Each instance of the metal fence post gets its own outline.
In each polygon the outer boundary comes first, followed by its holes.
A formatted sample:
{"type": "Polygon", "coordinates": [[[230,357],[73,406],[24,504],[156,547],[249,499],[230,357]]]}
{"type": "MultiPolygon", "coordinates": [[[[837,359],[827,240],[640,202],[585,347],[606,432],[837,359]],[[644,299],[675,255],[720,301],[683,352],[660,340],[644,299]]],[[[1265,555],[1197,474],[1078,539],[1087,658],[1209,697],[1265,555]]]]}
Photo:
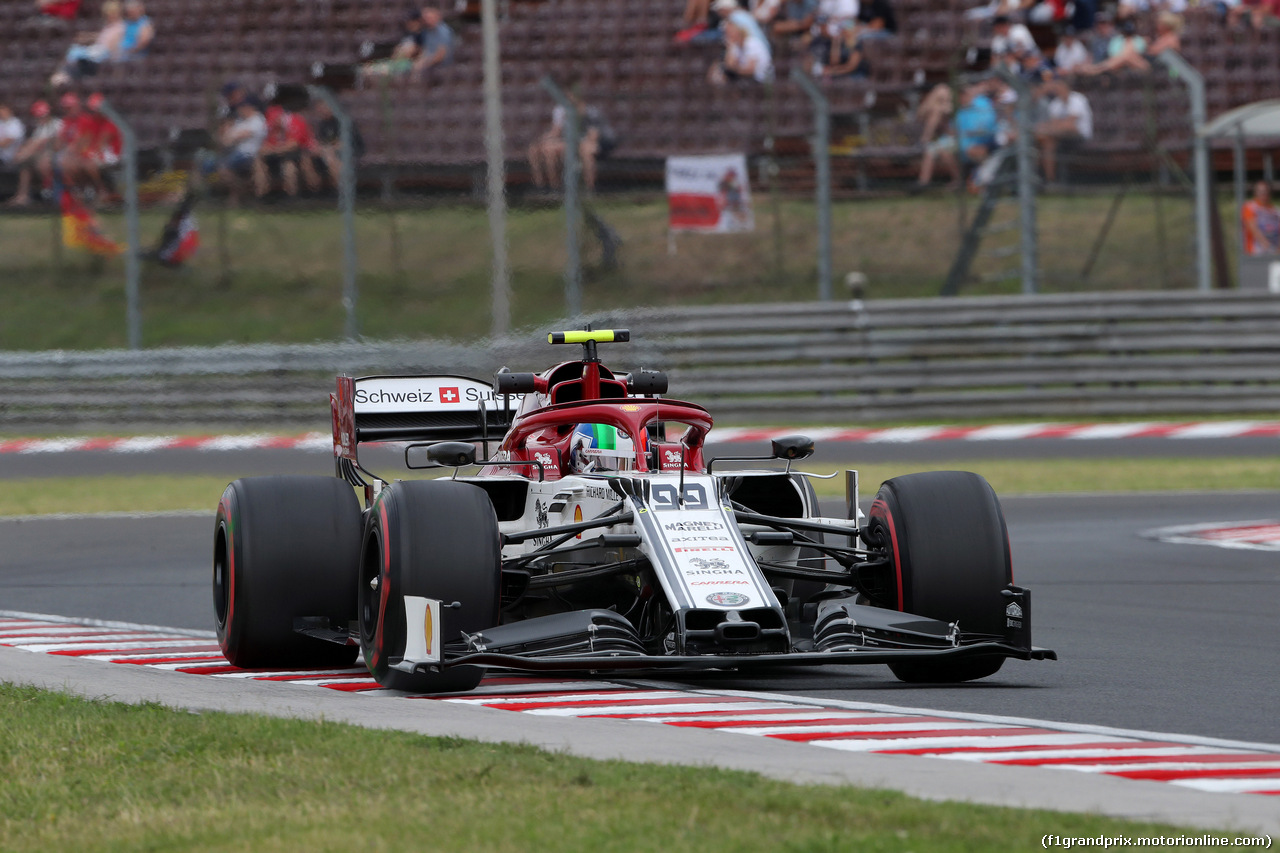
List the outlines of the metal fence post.
{"type": "Polygon", "coordinates": [[[357,310],[358,296],[358,263],[355,234],[354,213],[356,182],[353,123],[348,113],[344,110],[333,92],[328,87],[312,85],[307,87],[311,96],[323,100],[328,106],[339,124],[340,152],[340,173],[338,177],[339,205],[342,219],[343,265],[343,306],[345,310],[345,338],[355,340],[358,334],[357,310]]]}
{"type": "Polygon", "coordinates": [[[483,52],[483,82],[485,109],[485,141],[487,165],[487,203],[492,245],[491,296],[491,336],[496,338],[507,334],[510,322],[510,279],[506,240],[506,211],[504,143],[501,106],[501,74],[499,64],[499,43],[495,0],[481,0],[483,52]]]}
{"type": "Polygon", "coordinates": [[[108,101],[104,100],[98,109],[119,129],[122,145],[122,152],[126,230],[126,252],[125,256],[127,335],[129,349],[141,349],[141,316],[139,300],[141,253],[139,217],[137,159],[137,139],[135,131],[128,122],[108,101]]]}
{"type": "Polygon", "coordinates": [[[565,144],[563,176],[567,242],[567,258],[565,274],[566,312],[569,317],[576,317],[582,313],[582,293],[580,252],[578,183],[579,175],[579,115],[575,104],[550,76],[546,74],[540,82],[566,114],[563,131],[565,144]]]}
{"type": "Polygon", "coordinates": [[[1204,76],[1177,53],[1166,51],[1157,58],[1169,68],[1171,76],[1180,79],[1187,87],[1190,99],[1191,121],[1193,136],[1193,164],[1195,188],[1195,216],[1197,275],[1197,286],[1200,291],[1208,292],[1211,288],[1210,188],[1211,172],[1209,162],[1208,140],[1200,133],[1207,119],[1205,85],[1204,76]]]}
{"type": "Polygon", "coordinates": [[[1038,291],[1038,259],[1036,197],[1035,153],[1032,146],[1034,101],[1030,87],[1026,81],[1001,67],[997,73],[1002,80],[1014,88],[1018,96],[1015,112],[1018,129],[1018,134],[1015,146],[1017,161],[1017,189],[1019,201],[1019,210],[1022,292],[1030,296],[1038,291]]]}
{"type": "Polygon", "coordinates": [[[818,285],[820,301],[830,301],[832,297],[832,222],[830,148],[830,110],[828,100],[816,84],[801,68],[792,66],[791,77],[811,100],[814,110],[814,135],[811,140],[811,149],[815,163],[816,198],[819,238],[818,261],[818,285]]]}

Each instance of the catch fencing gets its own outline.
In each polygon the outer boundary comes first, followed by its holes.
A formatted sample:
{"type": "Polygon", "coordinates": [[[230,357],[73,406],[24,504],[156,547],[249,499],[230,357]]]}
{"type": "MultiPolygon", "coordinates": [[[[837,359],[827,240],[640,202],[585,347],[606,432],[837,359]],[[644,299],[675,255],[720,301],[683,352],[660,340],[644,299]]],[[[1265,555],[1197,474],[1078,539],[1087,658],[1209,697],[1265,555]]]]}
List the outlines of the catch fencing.
{"type": "MultiPolygon", "coordinates": [[[[923,150],[915,107],[935,81],[961,88],[974,77],[932,66],[916,86],[911,69],[891,50],[878,58],[894,74],[814,83],[804,73],[804,55],[781,56],[775,81],[712,87],[703,78],[717,48],[671,48],[669,35],[648,34],[664,57],[641,77],[640,59],[620,59],[597,74],[580,62],[548,76],[535,63],[554,24],[532,8],[503,21],[502,111],[506,258],[510,271],[509,313],[514,326],[634,304],[766,303],[858,294],[884,299],[938,295],[982,208],[982,196],[943,183],[911,196],[923,150]],[[742,234],[673,233],[663,184],[667,156],[741,152],[746,158],[755,226],[742,234]],[[617,145],[598,164],[595,185],[538,186],[528,152],[550,131],[556,92],[576,92],[612,125],[617,145]]],[[[262,341],[485,335],[500,310],[490,302],[494,223],[487,213],[480,50],[465,42],[452,64],[424,81],[370,77],[336,96],[366,146],[347,186],[320,168],[314,188],[300,175],[297,197],[287,195],[280,175],[268,170],[262,199],[249,178],[232,187],[216,172],[200,175],[216,148],[219,77],[207,76],[204,91],[145,98],[136,80],[103,78],[109,103],[138,134],[136,183],[124,167],[113,178],[122,197],[139,199],[135,226],[127,206],[108,199],[96,213],[106,236],[131,246],[109,258],[64,246],[57,199],[0,210],[0,275],[16,283],[0,331],[0,348],[173,346],[262,341]],[[202,246],[194,257],[171,269],[152,259],[166,222],[191,192],[202,246]],[[157,104],[172,101],[184,110],[157,113],[157,104]],[[128,267],[144,255],[134,283],[128,267]]],[[[1189,106],[1184,85],[1160,70],[1080,85],[1095,110],[1095,139],[1062,157],[1056,186],[1038,198],[1035,228],[1037,291],[1180,290],[1196,287],[1189,106]]],[[[991,216],[959,292],[967,295],[1016,293],[1023,289],[1018,205],[1001,203],[991,216]]],[[[255,93],[318,120],[310,76],[235,73],[255,93]]],[[[1228,205],[1222,217],[1230,246],[1237,218],[1228,205]]],[[[1022,195],[1042,192],[1038,180],[1023,183],[1022,195]]]]}
{"type": "MultiPolygon", "coordinates": [[[[650,309],[591,315],[592,323],[631,328],[634,343],[606,349],[609,364],[668,370],[672,395],[705,404],[722,423],[850,424],[874,421],[1280,413],[1280,302],[1268,294],[1188,292],[995,297],[650,309]]],[[[211,429],[256,427],[328,429],[327,395],[336,373],[461,373],[483,378],[505,365],[517,370],[539,369],[560,355],[533,333],[467,345],[438,342],[404,342],[237,346],[128,351],[0,353],[0,427],[8,431],[82,431],[103,427],[211,429]]]]}

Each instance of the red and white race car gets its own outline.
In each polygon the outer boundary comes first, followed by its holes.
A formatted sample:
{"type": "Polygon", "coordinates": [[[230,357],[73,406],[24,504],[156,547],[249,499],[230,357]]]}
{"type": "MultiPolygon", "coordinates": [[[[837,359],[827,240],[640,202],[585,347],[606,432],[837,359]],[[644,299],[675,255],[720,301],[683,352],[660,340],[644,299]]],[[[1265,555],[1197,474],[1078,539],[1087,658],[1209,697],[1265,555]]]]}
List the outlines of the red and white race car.
{"type": "Polygon", "coordinates": [[[840,517],[823,517],[808,474],[791,468],[814,449],[803,435],[776,439],[767,459],[705,458],[712,416],[699,405],[666,398],[668,380],[661,372],[616,373],[599,362],[598,345],[630,340],[626,330],[552,333],[550,343],[582,346],[582,357],[536,374],[500,371],[491,384],[460,376],[341,376],[331,400],[336,477],[259,477],[230,483],[216,511],[213,590],[218,639],[229,661],[243,667],[348,665],[360,654],[379,684],[424,693],[472,689],[488,668],[536,671],[708,670],[768,665],[887,664],[899,679],[916,682],[960,682],[995,674],[1006,658],[1053,659],[1054,652],[1030,645],[1030,592],[1013,585],[1008,539],[998,499],[983,477],[967,472],[929,472],[893,478],[882,485],[866,517],[858,508],[857,472],[846,471],[846,505],[840,517]],[[404,443],[406,467],[453,469],[434,479],[387,479],[362,468],[357,447],[370,441],[404,443]]]}

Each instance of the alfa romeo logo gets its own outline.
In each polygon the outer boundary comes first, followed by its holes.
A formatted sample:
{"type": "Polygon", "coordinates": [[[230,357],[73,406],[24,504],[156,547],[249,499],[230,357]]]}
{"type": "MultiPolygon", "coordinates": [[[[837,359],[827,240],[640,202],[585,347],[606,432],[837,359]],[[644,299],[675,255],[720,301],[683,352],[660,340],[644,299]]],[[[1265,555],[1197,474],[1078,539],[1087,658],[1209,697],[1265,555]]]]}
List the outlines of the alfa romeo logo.
{"type": "Polygon", "coordinates": [[[714,605],[723,606],[741,606],[747,604],[750,600],[748,596],[740,593],[732,592],[716,592],[706,596],[706,601],[714,605]]]}

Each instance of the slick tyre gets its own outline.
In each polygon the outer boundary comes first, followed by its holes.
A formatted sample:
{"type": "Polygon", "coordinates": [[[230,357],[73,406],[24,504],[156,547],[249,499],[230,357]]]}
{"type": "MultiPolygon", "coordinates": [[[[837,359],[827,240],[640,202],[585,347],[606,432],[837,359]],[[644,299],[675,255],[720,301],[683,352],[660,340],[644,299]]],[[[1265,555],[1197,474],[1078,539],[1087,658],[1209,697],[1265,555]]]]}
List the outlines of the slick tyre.
{"type": "Polygon", "coordinates": [[[215,525],[213,587],[215,618],[219,645],[229,661],[240,668],[352,666],[357,649],[295,633],[294,620],[300,617],[325,617],[334,625],[345,626],[356,617],[354,584],[359,560],[362,524],[361,510],[350,485],[334,477],[277,476],[240,479],[226,487],[219,504],[215,525]]]}
{"type": "Polygon", "coordinates": [[[445,480],[433,481],[400,481],[382,490],[369,515],[363,541],[358,590],[361,649],[370,672],[382,687],[418,693],[471,691],[484,675],[481,667],[457,667],[438,672],[405,673],[389,666],[403,655],[406,643],[405,595],[421,596],[460,606],[441,609],[441,640],[445,644],[458,640],[463,632],[471,633],[495,626],[499,620],[501,560],[501,546],[497,519],[489,496],[477,486],[445,480]]]}
{"type": "MultiPolygon", "coordinates": [[[[893,570],[890,585],[894,608],[900,611],[958,624],[963,632],[1004,635],[1004,600],[1001,591],[1013,582],[1007,531],[998,498],[984,478],[973,473],[946,471],[913,474],[887,480],[877,494],[869,514],[870,535],[887,549],[893,570]]],[[[892,664],[889,669],[902,681],[916,683],[962,682],[986,677],[1000,670],[1004,657],[982,657],[892,664]]]]}

